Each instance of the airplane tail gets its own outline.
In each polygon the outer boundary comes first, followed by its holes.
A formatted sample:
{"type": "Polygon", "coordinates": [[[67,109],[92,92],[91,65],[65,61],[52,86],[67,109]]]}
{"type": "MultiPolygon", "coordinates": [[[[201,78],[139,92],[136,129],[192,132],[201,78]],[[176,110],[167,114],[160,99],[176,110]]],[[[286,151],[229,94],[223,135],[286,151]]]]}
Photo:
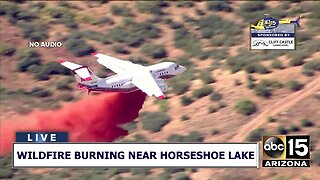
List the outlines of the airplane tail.
{"type": "Polygon", "coordinates": [[[291,21],[291,23],[296,23],[298,28],[299,26],[300,28],[300,20],[302,16],[300,15],[295,21],[291,21]]]}
{"type": "Polygon", "coordinates": [[[79,83],[79,87],[84,87],[82,86],[90,85],[91,86],[96,84],[100,78],[95,75],[87,66],[83,66],[78,64],[67,61],[62,60],[58,60],[58,64],[59,63],[64,66],[71,70],[72,70],[77,81],[79,83]]]}

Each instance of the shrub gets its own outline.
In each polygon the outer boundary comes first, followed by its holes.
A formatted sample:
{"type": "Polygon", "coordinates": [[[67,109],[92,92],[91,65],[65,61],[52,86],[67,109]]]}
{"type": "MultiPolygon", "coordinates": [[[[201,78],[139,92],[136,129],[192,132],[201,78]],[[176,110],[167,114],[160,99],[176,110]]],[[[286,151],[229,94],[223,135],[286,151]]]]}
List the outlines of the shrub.
{"type": "Polygon", "coordinates": [[[112,5],[111,8],[111,12],[113,15],[122,16],[132,16],[131,10],[127,7],[125,6],[112,5]]]}
{"type": "Polygon", "coordinates": [[[170,173],[168,174],[172,174],[184,171],[186,170],[183,168],[168,168],[164,170],[166,171],[164,172],[170,173]]]}
{"type": "Polygon", "coordinates": [[[291,125],[290,127],[290,131],[296,132],[300,130],[300,128],[299,127],[295,125],[291,125]]]}
{"type": "Polygon", "coordinates": [[[6,14],[10,16],[15,15],[13,14],[20,12],[16,10],[19,10],[19,8],[17,4],[12,2],[1,2],[0,11],[0,15],[6,15],[6,14]]]}
{"type": "Polygon", "coordinates": [[[39,63],[39,59],[37,58],[32,58],[28,59],[22,60],[17,63],[17,69],[21,72],[27,71],[30,66],[34,65],[38,65],[39,63]]]}
{"type": "MultiPolygon", "coordinates": [[[[135,24],[136,23],[134,18],[132,17],[125,17],[122,19],[121,26],[125,27],[129,27],[135,24]]],[[[134,37],[135,36],[130,36],[130,38],[134,37]]]]}
{"type": "Polygon", "coordinates": [[[170,135],[167,139],[167,142],[183,142],[184,136],[176,134],[174,134],[170,135]]]}
{"type": "Polygon", "coordinates": [[[303,64],[304,64],[304,59],[302,57],[296,56],[294,57],[292,57],[289,63],[290,63],[291,66],[299,66],[303,64]]]}
{"type": "Polygon", "coordinates": [[[308,119],[305,118],[300,121],[302,126],[305,127],[309,127],[313,126],[313,123],[308,119]]]}
{"type": "Polygon", "coordinates": [[[167,112],[169,109],[169,105],[167,100],[161,100],[163,101],[158,101],[156,102],[160,105],[159,106],[160,111],[165,112],[167,112]]]}
{"type": "Polygon", "coordinates": [[[203,141],[203,137],[199,132],[193,131],[191,132],[183,138],[183,141],[186,142],[201,142],[203,141]]]}
{"type": "Polygon", "coordinates": [[[309,61],[304,64],[304,68],[306,69],[310,69],[318,71],[320,71],[320,59],[315,60],[309,61]]]}
{"type": "Polygon", "coordinates": [[[56,19],[56,22],[63,24],[70,28],[74,29],[78,28],[78,25],[75,20],[76,15],[70,10],[68,8],[64,7],[58,7],[56,8],[52,8],[48,9],[48,11],[51,16],[56,19]]]}
{"type": "Polygon", "coordinates": [[[188,135],[183,136],[183,135],[174,134],[170,135],[167,139],[168,142],[202,142],[203,140],[203,136],[199,133],[195,131],[190,132],[188,135]]]}
{"type": "Polygon", "coordinates": [[[137,122],[136,121],[132,121],[127,123],[123,125],[122,124],[122,128],[128,131],[132,131],[136,129],[137,129],[137,122]]]}
{"type": "Polygon", "coordinates": [[[189,90],[190,85],[189,83],[184,81],[179,81],[181,82],[175,82],[172,84],[172,88],[174,92],[178,95],[182,95],[183,94],[189,90]]]}
{"type": "Polygon", "coordinates": [[[250,115],[256,112],[257,111],[257,107],[255,103],[254,102],[249,100],[250,99],[242,99],[238,101],[237,102],[234,107],[238,112],[244,115],[250,115]]]}
{"type": "Polygon", "coordinates": [[[306,76],[310,76],[309,77],[314,75],[314,71],[309,69],[303,69],[302,74],[306,76]]]}
{"type": "Polygon", "coordinates": [[[280,134],[284,135],[288,133],[287,129],[283,126],[280,126],[277,128],[277,132],[280,134]]]}
{"type": "Polygon", "coordinates": [[[60,95],[59,98],[60,99],[63,101],[68,102],[73,100],[74,98],[71,93],[64,93],[60,95]]]}
{"type": "Polygon", "coordinates": [[[281,61],[277,59],[276,59],[272,61],[271,66],[273,68],[278,69],[282,69],[283,67],[281,61]]]}
{"type": "Polygon", "coordinates": [[[259,128],[257,129],[256,129],[250,132],[246,139],[249,141],[253,142],[256,141],[260,141],[262,139],[262,135],[263,135],[265,131],[263,128],[259,128]]]}
{"type": "Polygon", "coordinates": [[[15,48],[11,45],[4,44],[0,45],[0,55],[11,56],[14,54],[15,50],[15,48]]]}
{"type": "Polygon", "coordinates": [[[254,89],[257,95],[268,98],[269,97],[272,95],[272,89],[268,86],[266,86],[260,83],[256,84],[258,85],[255,85],[254,89]]]}
{"type": "Polygon", "coordinates": [[[168,115],[162,112],[146,112],[141,114],[141,121],[144,129],[153,132],[157,132],[161,130],[163,126],[165,126],[171,119],[168,115]]]}
{"type": "Polygon", "coordinates": [[[180,117],[181,121],[185,121],[190,119],[191,118],[187,115],[183,115],[180,117]]]}
{"type": "Polygon", "coordinates": [[[130,172],[134,175],[139,174],[143,175],[147,175],[150,174],[150,169],[146,168],[134,168],[130,169],[130,172]]]}
{"type": "Polygon", "coordinates": [[[196,36],[196,35],[188,31],[185,27],[181,27],[181,28],[175,30],[174,37],[175,47],[176,47],[185,51],[186,52],[196,56],[202,53],[201,46],[201,44],[199,40],[196,36]]]}
{"type": "Polygon", "coordinates": [[[97,22],[97,24],[105,25],[109,25],[110,26],[114,24],[114,22],[111,18],[104,16],[105,17],[101,17],[97,22]]]}
{"type": "Polygon", "coordinates": [[[208,109],[208,113],[213,113],[218,111],[218,108],[214,106],[209,106],[208,109]]]}
{"type": "Polygon", "coordinates": [[[183,24],[178,22],[173,21],[169,21],[168,24],[171,29],[179,29],[183,27],[183,24]]]}
{"type": "Polygon", "coordinates": [[[319,150],[315,152],[314,152],[312,160],[316,165],[320,166],[320,150],[319,150]]]}
{"type": "Polygon", "coordinates": [[[28,67],[36,64],[40,64],[40,59],[39,55],[36,51],[27,49],[21,49],[23,50],[19,50],[18,54],[18,58],[17,69],[22,72],[25,71],[27,71],[28,67]]]}
{"type": "Polygon", "coordinates": [[[218,106],[220,109],[223,108],[227,107],[227,104],[223,101],[219,101],[218,106]]]}
{"type": "Polygon", "coordinates": [[[194,6],[194,2],[190,1],[180,1],[176,2],[176,7],[184,7],[189,8],[194,6]]]}
{"type": "Polygon", "coordinates": [[[170,177],[171,173],[165,172],[163,172],[159,174],[157,178],[161,180],[166,180],[170,179],[170,177]]]}
{"type": "Polygon", "coordinates": [[[192,94],[192,96],[199,99],[200,98],[210,95],[212,93],[213,89],[211,86],[205,86],[201,88],[193,91],[192,94]]]}
{"type": "Polygon", "coordinates": [[[253,73],[257,72],[261,74],[264,74],[269,73],[269,70],[264,66],[260,64],[252,63],[250,64],[249,64],[245,66],[245,70],[249,73],[253,73]]]}
{"type": "Polygon", "coordinates": [[[199,16],[204,16],[205,14],[205,12],[200,9],[195,9],[196,14],[199,16]]]}
{"type": "Polygon", "coordinates": [[[157,59],[166,57],[167,55],[167,53],[163,45],[159,45],[148,43],[149,44],[144,44],[141,49],[143,53],[150,57],[155,58],[157,59]]]}
{"type": "Polygon", "coordinates": [[[43,88],[39,87],[35,87],[29,92],[27,93],[35,97],[41,97],[39,98],[51,96],[52,95],[51,92],[43,88]]]}
{"type": "Polygon", "coordinates": [[[216,91],[213,91],[211,95],[210,94],[210,99],[213,101],[219,101],[223,98],[222,94],[216,91]]]}
{"type": "Polygon", "coordinates": [[[140,57],[130,56],[128,59],[128,60],[133,62],[134,63],[141,64],[142,65],[146,65],[144,66],[149,65],[149,62],[144,59],[140,57]]]}
{"type": "Polygon", "coordinates": [[[274,117],[270,116],[267,117],[268,122],[270,122],[271,123],[276,121],[276,119],[274,117]]]}
{"type": "Polygon", "coordinates": [[[215,82],[215,79],[211,76],[211,72],[207,70],[204,70],[200,72],[199,78],[201,79],[204,84],[210,84],[215,82]]]}
{"type": "Polygon", "coordinates": [[[67,68],[63,66],[57,62],[51,61],[53,62],[49,62],[43,66],[42,65],[41,73],[48,75],[53,75],[57,74],[64,75],[71,75],[71,71],[67,68]]]}
{"type": "Polygon", "coordinates": [[[278,81],[274,80],[273,80],[264,79],[259,82],[259,83],[254,86],[255,91],[257,95],[268,98],[269,97],[272,95],[272,92],[274,89],[282,87],[282,83],[281,85],[278,81]]]}
{"type": "Polygon", "coordinates": [[[220,133],[220,130],[216,129],[214,129],[211,131],[211,135],[215,135],[220,133]]]}
{"type": "Polygon", "coordinates": [[[96,41],[104,43],[104,38],[101,38],[105,36],[103,33],[96,32],[96,31],[87,30],[82,32],[81,33],[81,37],[90,39],[96,41]]]}
{"type": "Polygon", "coordinates": [[[56,88],[60,90],[70,90],[69,83],[70,82],[65,81],[61,81],[57,83],[56,88]]]}
{"type": "MultiPolygon", "coordinates": [[[[231,41],[234,41],[236,38],[234,38],[238,35],[242,32],[242,29],[236,24],[230,21],[224,19],[217,15],[208,15],[210,16],[205,16],[199,19],[198,23],[202,37],[207,39],[211,38],[216,35],[222,35],[225,37],[234,37],[231,41]]],[[[226,40],[229,38],[225,38],[226,40]]]]}
{"type": "Polygon", "coordinates": [[[151,23],[145,22],[141,23],[133,24],[135,25],[131,27],[133,28],[128,29],[130,30],[129,32],[136,36],[140,36],[144,39],[149,38],[158,38],[160,36],[161,30],[151,23]]]}
{"type": "Polygon", "coordinates": [[[250,80],[248,80],[247,88],[250,89],[251,89],[255,88],[255,84],[254,81],[250,80]]]}
{"type": "Polygon", "coordinates": [[[187,14],[183,14],[182,17],[182,18],[185,23],[189,23],[193,25],[198,21],[196,19],[192,17],[187,14]]]}
{"type": "Polygon", "coordinates": [[[180,102],[183,106],[187,106],[193,103],[193,101],[190,97],[183,95],[185,96],[181,96],[180,98],[180,102]]]}
{"type": "Polygon", "coordinates": [[[34,75],[34,78],[38,80],[45,81],[50,79],[48,74],[42,71],[40,71],[34,75]]]}
{"type": "Polygon", "coordinates": [[[220,35],[218,36],[213,36],[210,41],[211,45],[214,46],[223,46],[226,38],[224,36],[220,35]]]}
{"type": "Polygon", "coordinates": [[[191,179],[186,173],[182,172],[178,173],[174,176],[174,178],[176,180],[191,180],[191,179]]]}
{"type": "Polygon", "coordinates": [[[238,86],[243,84],[242,83],[239,79],[235,79],[234,82],[234,86],[238,86]]]}
{"type": "Polygon", "coordinates": [[[37,64],[32,64],[34,65],[29,66],[27,69],[28,72],[36,74],[37,73],[41,71],[41,66],[37,64]]]}
{"type": "Polygon", "coordinates": [[[0,167],[1,165],[0,172],[0,178],[3,179],[11,179],[13,178],[16,171],[18,171],[17,169],[13,169],[11,166],[11,161],[10,163],[11,156],[0,156],[0,167]]]}
{"type": "Polygon", "coordinates": [[[85,40],[82,39],[82,35],[79,33],[75,32],[71,32],[65,43],[65,45],[66,49],[72,52],[75,56],[80,57],[88,55],[95,51],[95,49],[91,46],[86,43],[85,40]]]}
{"type": "Polygon", "coordinates": [[[207,10],[212,11],[212,10],[217,11],[222,11],[231,12],[233,10],[231,6],[230,8],[230,3],[227,1],[207,1],[206,4],[207,10]]]}
{"type": "Polygon", "coordinates": [[[145,136],[140,134],[136,134],[135,136],[134,134],[134,142],[148,142],[148,140],[145,136]]]}
{"type": "Polygon", "coordinates": [[[314,71],[320,71],[320,60],[318,59],[316,60],[314,60],[306,62],[303,66],[303,71],[302,73],[307,76],[312,76],[314,73],[314,71]]]}
{"type": "Polygon", "coordinates": [[[130,54],[129,50],[128,50],[122,45],[113,45],[112,48],[112,50],[120,54],[130,54]]]}
{"type": "Polygon", "coordinates": [[[164,1],[138,1],[137,3],[136,1],[136,6],[138,11],[142,13],[150,13],[158,15],[161,15],[162,13],[162,7],[164,7],[168,6],[168,3],[164,1]]]}
{"type": "Polygon", "coordinates": [[[60,178],[68,178],[72,176],[69,172],[65,171],[60,171],[62,172],[58,172],[60,173],[58,174],[60,178]]]}
{"type": "Polygon", "coordinates": [[[48,32],[47,34],[48,26],[46,24],[42,23],[19,23],[20,27],[23,29],[24,37],[24,38],[28,38],[32,41],[42,41],[48,38],[48,32]]]}
{"type": "Polygon", "coordinates": [[[192,68],[193,65],[191,61],[190,61],[188,56],[180,56],[182,57],[178,57],[175,61],[176,63],[183,66],[187,68],[192,68]]]}
{"type": "Polygon", "coordinates": [[[260,1],[256,1],[254,2],[246,2],[242,4],[241,5],[237,12],[239,14],[244,18],[242,19],[248,20],[246,21],[251,20],[258,17],[257,16],[262,13],[267,9],[267,5],[266,7],[265,2],[260,1]]]}
{"type": "Polygon", "coordinates": [[[300,81],[294,80],[290,80],[287,84],[288,88],[293,91],[297,91],[302,89],[304,85],[299,82],[300,81]]]}

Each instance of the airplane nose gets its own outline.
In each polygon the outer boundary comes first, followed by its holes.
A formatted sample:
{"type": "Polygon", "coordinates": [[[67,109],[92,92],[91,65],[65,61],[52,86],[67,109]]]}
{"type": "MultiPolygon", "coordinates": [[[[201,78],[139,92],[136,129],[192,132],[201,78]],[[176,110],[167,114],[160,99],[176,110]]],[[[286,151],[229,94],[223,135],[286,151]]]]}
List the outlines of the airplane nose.
{"type": "Polygon", "coordinates": [[[185,72],[186,70],[186,68],[185,67],[180,65],[180,69],[179,67],[181,73],[185,72]]]}

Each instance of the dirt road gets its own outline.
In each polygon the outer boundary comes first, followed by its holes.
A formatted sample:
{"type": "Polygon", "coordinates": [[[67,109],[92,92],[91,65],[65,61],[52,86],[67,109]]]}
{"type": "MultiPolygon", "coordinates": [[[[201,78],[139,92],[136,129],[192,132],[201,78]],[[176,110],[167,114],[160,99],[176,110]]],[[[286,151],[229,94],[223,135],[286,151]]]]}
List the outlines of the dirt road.
{"type": "Polygon", "coordinates": [[[320,90],[320,76],[310,82],[301,90],[293,93],[277,102],[271,106],[264,110],[257,116],[248,123],[241,127],[234,137],[232,137],[229,141],[236,142],[243,142],[249,132],[262,126],[266,121],[268,116],[272,116],[276,114],[284,111],[298,102],[320,90]]]}

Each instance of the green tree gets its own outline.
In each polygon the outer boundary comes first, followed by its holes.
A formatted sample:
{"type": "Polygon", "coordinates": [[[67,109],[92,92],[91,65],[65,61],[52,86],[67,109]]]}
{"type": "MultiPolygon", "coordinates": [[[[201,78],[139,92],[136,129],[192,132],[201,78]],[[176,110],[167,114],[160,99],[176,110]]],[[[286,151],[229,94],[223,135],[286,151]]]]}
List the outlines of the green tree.
{"type": "Polygon", "coordinates": [[[171,119],[166,113],[162,112],[143,112],[145,113],[141,113],[141,121],[144,129],[153,132],[157,132],[161,130],[163,126],[164,126],[168,123],[169,123],[171,119]]]}
{"type": "Polygon", "coordinates": [[[263,135],[265,131],[263,128],[259,128],[257,129],[256,129],[250,132],[246,139],[249,141],[253,142],[256,141],[260,141],[262,139],[262,135],[263,135]]]}
{"type": "Polygon", "coordinates": [[[300,81],[294,80],[290,80],[287,84],[288,88],[293,91],[297,91],[302,89],[304,85],[299,82],[300,81]]]}
{"type": "Polygon", "coordinates": [[[3,44],[1,45],[0,46],[0,55],[11,56],[13,55],[16,49],[11,45],[3,44]]]}
{"type": "Polygon", "coordinates": [[[165,49],[163,45],[159,45],[148,43],[149,44],[144,44],[141,49],[143,53],[150,57],[155,58],[157,59],[166,57],[167,55],[166,49],[165,49]]]}
{"type": "Polygon", "coordinates": [[[201,88],[193,91],[192,94],[193,97],[198,98],[198,99],[209,95],[213,92],[213,88],[210,86],[205,86],[201,88]]]}
{"type": "Polygon", "coordinates": [[[185,96],[181,96],[180,98],[180,102],[183,106],[187,106],[193,103],[192,97],[191,99],[190,97],[183,95],[185,96]]]}
{"type": "Polygon", "coordinates": [[[249,100],[250,99],[242,99],[238,101],[237,102],[234,107],[238,112],[244,115],[250,115],[256,112],[257,111],[257,107],[255,103],[254,102],[249,100]]]}

